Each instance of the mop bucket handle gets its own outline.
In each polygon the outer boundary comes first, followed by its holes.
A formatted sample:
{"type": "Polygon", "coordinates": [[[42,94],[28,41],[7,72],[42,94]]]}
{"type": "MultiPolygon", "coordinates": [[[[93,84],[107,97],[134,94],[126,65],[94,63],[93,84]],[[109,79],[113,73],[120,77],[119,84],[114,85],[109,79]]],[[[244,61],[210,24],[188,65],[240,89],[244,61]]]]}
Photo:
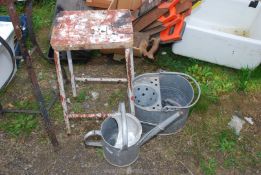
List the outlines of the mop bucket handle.
{"type": "MultiPolygon", "coordinates": [[[[162,73],[166,74],[170,74],[182,76],[184,78],[192,80],[195,85],[196,85],[198,92],[197,98],[193,97],[195,99],[193,103],[189,105],[185,106],[167,106],[163,107],[162,111],[173,111],[179,109],[185,109],[193,107],[195,105],[196,105],[200,98],[201,94],[201,89],[199,84],[193,77],[189,75],[184,73],[174,72],[162,72],[160,74],[162,73]]],[[[192,87],[193,89],[194,92],[194,88],[192,87]]],[[[189,85],[193,86],[191,84],[189,85]]]]}
{"type": "Polygon", "coordinates": [[[100,136],[101,138],[102,134],[101,136],[101,131],[99,130],[93,130],[89,132],[84,136],[84,141],[86,145],[91,146],[97,147],[101,147],[103,146],[101,141],[87,141],[88,138],[94,136],[100,136]]]}

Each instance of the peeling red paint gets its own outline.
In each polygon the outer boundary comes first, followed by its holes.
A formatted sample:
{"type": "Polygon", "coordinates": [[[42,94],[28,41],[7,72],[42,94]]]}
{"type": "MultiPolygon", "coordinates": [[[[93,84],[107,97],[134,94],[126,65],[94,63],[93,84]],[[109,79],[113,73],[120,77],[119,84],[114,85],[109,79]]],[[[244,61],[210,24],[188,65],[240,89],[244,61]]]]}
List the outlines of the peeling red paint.
{"type": "MultiPolygon", "coordinates": [[[[68,51],[74,50],[95,49],[101,49],[105,48],[109,49],[118,48],[125,48],[126,52],[126,56],[127,78],[82,78],[76,77],[71,79],[74,81],[101,82],[128,82],[128,88],[131,110],[134,114],[134,100],[132,82],[134,76],[133,53],[133,31],[131,19],[131,15],[129,10],[114,10],[110,11],[102,10],[90,10],[88,11],[63,11],[57,16],[52,33],[51,44],[55,51],[55,58],[56,70],[59,86],[61,97],[61,101],[64,113],[64,117],[68,133],[70,133],[70,128],[69,119],[93,118],[102,119],[114,115],[112,114],[103,113],[93,114],[75,114],[71,111],[69,111],[66,101],[65,89],[63,84],[61,68],[58,51],[68,51]]],[[[69,65],[73,66],[68,59],[69,66],[69,70],[72,70],[69,65]]],[[[71,72],[71,78],[74,72],[71,72]]]]}
{"type": "Polygon", "coordinates": [[[80,48],[91,49],[116,48],[131,48],[133,45],[133,29],[131,19],[130,10],[89,10],[87,11],[64,11],[60,12],[56,19],[55,25],[52,32],[51,44],[54,49],[59,51],[70,50],[79,50],[80,48]]]}
{"type": "Polygon", "coordinates": [[[89,119],[93,118],[98,119],[103,119],[108,117],[113,116],[113,114],[103,113],[99,113],[95,114],[69,114],[68,117],[70,119],[76,119],[89,118],[89,119]]]}

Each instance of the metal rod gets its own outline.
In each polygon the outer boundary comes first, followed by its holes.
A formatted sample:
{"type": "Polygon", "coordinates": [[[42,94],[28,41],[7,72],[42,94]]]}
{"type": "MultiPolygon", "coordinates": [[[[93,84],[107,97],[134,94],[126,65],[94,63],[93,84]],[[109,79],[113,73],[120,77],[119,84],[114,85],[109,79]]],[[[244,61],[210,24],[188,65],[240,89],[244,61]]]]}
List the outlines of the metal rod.
{"type": "Polygon", "coordinates": [[[35,33],[33,29],[32,12],[33,0],[26,0],[25,15],[26,13],[27,20],[26,18],[27,24],[28,32],[30,40],[35,47],[35,50],[36,48],[38,54],[43,58],[48,59],[47,56],[45,56],[36,39],[36,37],[35,33]]]}
{"type": "MultiPolygon", "coordinates": [[[[33,114],[41,114],[41,111],[33,110],[28,110],[12,109],[3,109],[2,107],[2,112],[0,109],[0,112],[5,113],[18,113],[33,114]]],[[[56,101],[58,96],[57,94],[54,94],[54,96],[47,107],[48,112],[51,108],[52,108],[56,101]]]]}
{"type": "Polygon", "coordinates": [[[135,76],[134,67],[134,57],[133,48],[130,48],[130,58],[131,72],[131,81],[132,83],[135,76]]]}
{"type": "Polygon", "coordinates": [[[56,72],[57,76],[58,84],[60,92],[60,98],[63,110],[63,113],[66,126],[67,130],[67,134],[71,134],[71,130],[70,126],[69,119],[67,116],[68,112],[68,109],[66,101],[66,97],[65,92],[63,79],[61,67],[59,55],[59,52],[54,50],[54,59],[56,68],[56,72]]]}
{"type": "Polygon", "coordinates": [[[52,126],[47,109],[45,107],[45,101],[43,97],[42,93],[40,89],[39,83],[38,83],[36,74],[34,71],[31,58],[25,44],[22,39],[22,32],[20,28],[19,18],[16,12],[16,7],[15,9],[14,1],[10,0],[11,1],[6,1],[10,18],[14,27],[14,30],[21,49],[22,54],[24,58],[26,61],[28,75],[30,78],[32,85],[33,91],[39,105],[41,113],[42,119],[43,119],[46,131],[50,139],[52,144],[57,151],[59,144],[52,126]]]}
{"type": "Polygon", "coordinates": [[[125,49],[126,68],[127,70],[128,87],[128,93],[130,105],[131,114],[135,115],[134,96],[133,89],[133,82],[132,84],[134,77],[134,66],[133,62],[134,64],[133,57],[133,49],[131,48],[127,49],[125,49]]]}
{"type": "Polygon", "coordinates": [[[52,92],[54,93],[53,96],[52,100],[50,101],[48,106],[47,107],[48,112],[54,105],[57,100],[58,96],[58,93],[56,92],[52,92]]]}
{"type": "Polygon", "coordinates": [[[3,109],[3,113],[17,113],[32,114],[41,114],[41,112],[40,111],[30,110],[26,110],[12,109],[3,109]]]}
{"type": "Polygon", "coordinates": [[[76,86],[74,73],[73,68],[72,56],[71,51],[67,51],[67,56],[69,69],[71,78],[71,85],[72,87],[73,97],[76,97],[77,96],[76,91],[76,86]]]}
{"type": "Polygon", "coordinates": [[[77,81],[84,82],[108,82],[113,83],[111,82],[120,83],[126,83],[129,81],[125,78],[89,78],[85,77],[87,78],[81,77],[75,77],[76,82],[77,81]]]}
{"type": "Polygon", "coordinates": [[[3,107],[1,103],[0,104],[0,118],[2,118],[4,113],[3,111],[3,107]]]}
{"type": "Polygon", "coordinates": [[[96,114],[68,114],[68,118],[71,119],[81,119],[85,118],[92,119],[102,119],[113,116],[113,114],[103,113],[98,113],[96,114]]]}
{"type": "MultiPolygon", "coordinates": [[[[44,54],[37,41],[35,33],[33,29],[32,10],[33,4],[33,0],[25,0],[26,2],[25,13],[27,18],[25,19],[27,20],[28,32],[30,40],[34,46],[31,53],[29,54],[32,55],[35,49],[36,50],[37,50],[38,55],[47,60],[48,60],[48,57],[44,54]]],[[[64,68],[62,65],[63,77],[67,84],[68,81],[69,83],[67,76],[66,71],[65,73],[64,68]]]]}

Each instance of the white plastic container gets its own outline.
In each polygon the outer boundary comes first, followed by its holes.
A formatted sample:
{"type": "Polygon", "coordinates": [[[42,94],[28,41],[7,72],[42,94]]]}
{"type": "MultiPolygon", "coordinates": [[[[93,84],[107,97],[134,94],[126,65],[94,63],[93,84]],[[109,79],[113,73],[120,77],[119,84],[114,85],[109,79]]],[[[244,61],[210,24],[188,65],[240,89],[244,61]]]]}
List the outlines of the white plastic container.
{"type": "Polygon", "coordinates": [[[249,68],[251,69],[257,67],[261,62],[261,1],[256,8],[249,7],[250,0],[203,0],[201,5],[192,12],[191,16],[186,19],[187,24],[182,41],[173,44],[173,53],[205,61],[238,69],[245,68],[249,68]]]}
{"type": "MultiPolygon", "coordinates": [[[[0,89],[2,88],[4,84],[8,79],[13,69],[13,64],[9,53],[4,46],[0,43],[0,89]]],[[[0,36],[9,44],[14,54],[14,30],[11,22],[4,22],[0,21],[0,36]]],[[[15,70],[12,76],[15,74],[16,70],[16,64],[15,66],[15,70]]]]}

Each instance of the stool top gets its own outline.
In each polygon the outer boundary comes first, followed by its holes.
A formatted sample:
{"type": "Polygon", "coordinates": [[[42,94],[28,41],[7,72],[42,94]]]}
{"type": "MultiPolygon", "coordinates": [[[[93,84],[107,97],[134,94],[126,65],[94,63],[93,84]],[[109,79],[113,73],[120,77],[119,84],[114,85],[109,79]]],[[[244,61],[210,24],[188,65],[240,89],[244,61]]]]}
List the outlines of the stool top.
{"type": "Polygon", "coordinates": [[[58,51],[73,50],[101,49],[124,48],[131,48],[133,45],[133,30],[131,16],[130,11],[122,9],[123,10],[98,10],[76,11],[63,11],[58,14],[53,28],[51,39],[51,44],[54,49],[58,51]]]}

